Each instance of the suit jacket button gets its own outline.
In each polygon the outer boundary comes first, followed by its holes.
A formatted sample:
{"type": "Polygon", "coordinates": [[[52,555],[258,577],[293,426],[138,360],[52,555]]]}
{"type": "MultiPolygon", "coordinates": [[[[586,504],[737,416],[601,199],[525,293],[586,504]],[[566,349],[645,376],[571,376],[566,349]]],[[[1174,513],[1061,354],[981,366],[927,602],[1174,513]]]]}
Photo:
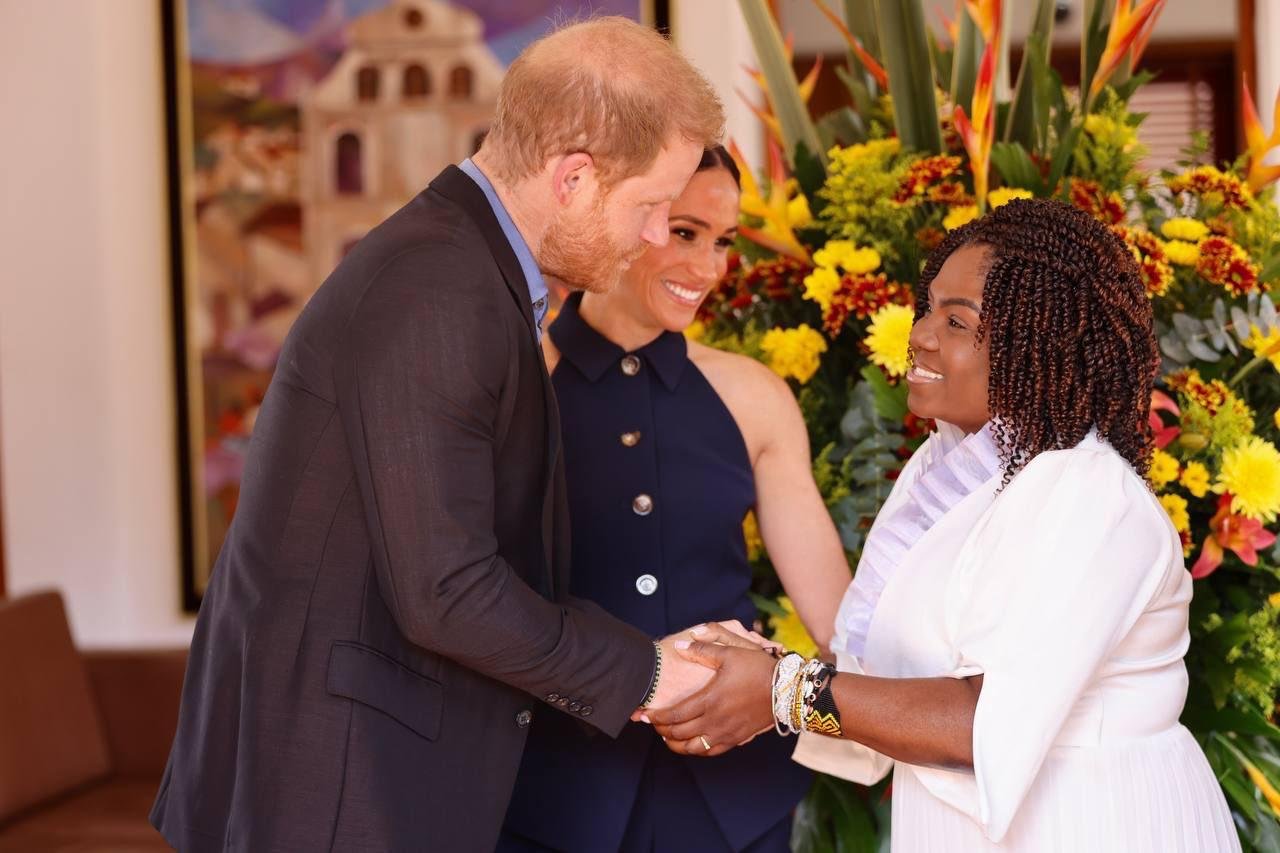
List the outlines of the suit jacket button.
{"type": "Polygon", "coordinates": [[[566,697],[561,696],[556,700],[558,705],[562,706],[567,706],[569,699],[566,697]]]}
{"type": "Polygon", "coordinates": [[[517,713],[516,718],[516,725],[521,728],[526,728],[531,724],[533,716],[531,712],[526,709],[517,713]]]}
{"type": "Polygon", "coordinates": [[[548,694],[545,698],[548,703],[555,703],[560,697],[558,693],[553,692],[548,694]]]}
{"type": "Polygon", "coordinates": [[[620,435],[620,440],[623,446],[630,448],[635,447],[639,442],[642,434],[638,431],[628,431],[630,432],[625,432],[620,435]]]}
{"type": "Polygon", "coordinates": [[[627,355],[621,359],[620,367],[623,373],[627,376],[634,376],[639,373],[641,366],[641,361],[636,355],[627,355]]]}
{"type": "Polygon", "coordinates": [[[658,581],[652,574],[645,574],[638,577],[635,583],[637,591],[644,596],[649,596],[654,594],[658,587],[658,581]]]}
{"type": "Polygon", "coordinates": [[[633,500],[632,508],[634,513],[640,516],[647,516],[654,510],[654,501],[648,494],[639,494],[633,500]]]}
{"type": "Polygon", "coordinates": [[[593,707],[589,705],[583,706],[580,712],[581,716],[586,717],[590,716],[593,712],[593,707]]]}
{"type": "Polygon", "coordinates": [[[574,701],[569,704],[569,710],[574,713],[576,713],[581,710],[582,706],[580,702],[574,701]]]}

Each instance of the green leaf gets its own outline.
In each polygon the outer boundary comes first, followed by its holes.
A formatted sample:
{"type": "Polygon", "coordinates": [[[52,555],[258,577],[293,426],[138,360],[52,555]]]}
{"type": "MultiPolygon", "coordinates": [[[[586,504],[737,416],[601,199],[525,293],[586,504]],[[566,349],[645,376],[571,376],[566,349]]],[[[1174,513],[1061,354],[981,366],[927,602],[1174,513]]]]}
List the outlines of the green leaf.
{"type": "Polygon", "coordinates": [[[1038,0],[1033,26],[1025,44],[1024,53],[1013,96],[1013,105],[1003,138],[1007,141],[1021,142],[1028,150],[1039,151],[1044,143],[1044,135],[1037,136],[1037,106],[1042,113],[1047,110],[1047,102],[1038,104],[1036,81],[1042,79],[1043,69],[1047,68],[1054,21],[1054,0],[1038,0]]]}
{"type": "Polygon", "coordinates": [[[1079,126],[1074,126],[1065,135],[1061,137],[1057,148],[1051,161],[1049,173],[1046,181],[1046,185],[1050,193],[1054,192],[1073,156],[1078,139],[1083,129],[1079,126]]]}
{"type": "Polygon", "coordinates": [[[954,61],[954,50],[945,48],[941,44],[934,30],[930,27],[927,31],[928,42],[935,72],[937,76],[936,85],[944,91],[950,91],[951,83],[952,66],[954,61]]]}
{"type": "MultiPolygon", "coordinates": [[[[1135,92],[1140,88],[1155,79],[1158,75],[1150,71],[1144,70],[1117,85],[1117,81],[1113,77],[1112,87],[1121,101],[1127,103],[1135,92]]],[[[1130,113],[1131,119],[1145,119],[1147,114],[1130,113]]]]}
{"type": "MultiPolygon", "coordinates": [[[[921,0],[886,0],[876,4],[879,22],[880,42],[888,76],[896,129],[905,149],[934,154],[942,152],[942,140],[934,89],[934,75],[929,51],[921,0]]],[[[762,5],[764,0],[754,0],[762,5]]]]}
{"type": "MultiPolygon", "coordinates": [[[[882,61],[882,55],[876,10],[876,0],[844,0],[845,21],[850,30],[861,43],[864,50],[878,61],[882,61]]],[[[856,56],[850,52],[850,67],[865,72],[856,56]]]]}
{"type": "Polygon", "coordinates": [[[1037,195],[1045,195],[1046,191],[1044,183],[1037,168],[1025,147],[1019,142],[1001,142],[993,145],[991,159],[1007,186],[1028,189],[1037,195]]]}
{"type": "Polygon", "coordinates": [[[1193,705],[1189,703],[1182,717],[1183,724],[1196,733],[1225,732],[1233,732],[1266,738],[1280,742],[1280,729],[1273,725],[1256,711],[1244,711],[1230,707],[1216,709],[1204,704],[1193,705]]]}
{"type": "Polygon", "coordinates": [[[876,413],[887,421],[901,422],[907,414],[906,389],[904,385],[894,386],[889,383],[884,374],[876,365],[867,364],[859,373],[869,384],[873,393],[876,413]]]}
{"type": "Polygon", "coordinates": [[[953,104],[961,106],[969,113],[978,69],[985,44],[983,39],[967,10],[961,7],[958,12],[958,27],[956,43],[953,48],[952,67],[949,75],[951,100],[953,104]]]}
{"type": "Polygon", "coordinates": [[[1105,46],[1115,0],[1085,0],[1082,21],[1080,92],[1082,102],[1087,102],[1088,95],[1105,46]]]}
{"type": "Polygon", "coordinates": [[[852,853],[875,853],[875,827],[867,807],[856,795],[851,783],[828,776],[819,776],[819,782],[828,788],[832,820],[835,828],[837,850],[852,853]]]}
{"type": "Polygon", "coordinates": [[[844,83],[850,94],[854,109],[857,113],[860,121],[865,125],[865,117],[870,115],[875,107],[874,98],[866,82],[859,80],[846,69],[840,66],[835,66],[835,72],[838,78],[844,83]]]}
{"type": "Polygon", "coordinates": [[[793,153],[802,142],[825,163],[825,152],[820,143],[816,128],[802,99],[792,65],[787,59],[782,39],[765,0],[739,0],[740,7],[759,60],[770,102],[779,123],[787,153],[793,153]]]}
{"type": "Polygon", "coordinates": [[[759,611],[775,617],[784,618],[788,616],[786,610],[774,599],[752,592],[750,594],[754,604],[759,611]]]}

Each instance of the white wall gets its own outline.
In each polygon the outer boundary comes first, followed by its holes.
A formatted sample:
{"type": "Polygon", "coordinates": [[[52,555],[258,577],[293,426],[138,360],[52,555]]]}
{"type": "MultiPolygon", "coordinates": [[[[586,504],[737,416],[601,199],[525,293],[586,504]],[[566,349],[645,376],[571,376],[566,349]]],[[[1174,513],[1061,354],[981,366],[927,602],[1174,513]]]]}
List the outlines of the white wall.
{"type": "MultiPolygon", "coordinates": [[[[1280,85],[1280,10],[1280,0],[1257,0],[1255,26],[1255,50],[1257,69],[1257,82],[1253,95],[1259,116],[1264,127],[1269,134],[1273,129],[1274,113],[1273,107],[1280,85]]],[[[1267,162],[1280,162],[1280,156],[1273,154],[1267,162]]]]}
{"type": "Polygon", "coordinates": [[[726,142],[732,140],[737,144],[747,162],[757,169],[764,160],[764,137],[760,122],[738,95],[738,90],[761,103],[762,97],[755,83],[743,68],[756,65],[755,52],[737,0],[671,0],[671,31],[674,42],[715,87],[720,94],[726,110],[726,142]]]}
{"type": "Polygon", "coordinates": [[[5,130],[0,139],[0,437],[7,581],[11,594],[52,586],[64,592],[76,640],[86,646],[168,644],[189,640],[191,621],[180,613],[173,388],[169,314],[159,4],[150,0],[0,0],[0,108],[5,130]]]}

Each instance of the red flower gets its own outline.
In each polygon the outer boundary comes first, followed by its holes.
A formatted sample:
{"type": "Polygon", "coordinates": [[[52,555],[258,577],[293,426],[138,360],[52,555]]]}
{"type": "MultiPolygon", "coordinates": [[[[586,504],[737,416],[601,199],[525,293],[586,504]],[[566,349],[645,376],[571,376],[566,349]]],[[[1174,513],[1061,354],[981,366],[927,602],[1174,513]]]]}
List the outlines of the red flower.
{"type": "Polygon", "coordinates": [[[1212,574],[1223,562],[1225,549],[1231,550],[1248,566],[1256,566],[1258,561],[1258,550],[1269,547],[1276,542],[1276,535],[1264,529],[1260,521],[1231,513],[1232,495],[1228,493],[1220,496],[1218,513],[1210,520],[1210,534],[1204,543],[1201,554],[1192,569],[1193,578],[1200,579],[1212,574]]]}

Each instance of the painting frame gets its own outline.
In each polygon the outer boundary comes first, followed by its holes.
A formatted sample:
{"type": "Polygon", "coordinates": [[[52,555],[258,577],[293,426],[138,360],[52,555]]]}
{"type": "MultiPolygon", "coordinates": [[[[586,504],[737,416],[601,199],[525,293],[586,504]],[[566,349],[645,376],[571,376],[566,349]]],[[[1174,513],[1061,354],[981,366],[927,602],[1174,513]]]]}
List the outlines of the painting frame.
{"type": "MultiPolygon", "coordinates": [[[[195,109],[192,91],[192,62],[188,45],[188,0],[157,0],[160,6],[163,73],[167,193],[167,218],[175,399],[174,427],[176,431],[179,514],[181,605],[185,612],[197,612],[222,537],[209,528],[209,495],[206,486],[206,449],[210,438],[206,414],[207,381],[200,343],[201,333],[196,311],[201,304],[195,264],[199,254],[196,215],[195,109]]],[[[670,29],[670,0],[635,0],[638,20],[669,35],[670,29]]]]}

